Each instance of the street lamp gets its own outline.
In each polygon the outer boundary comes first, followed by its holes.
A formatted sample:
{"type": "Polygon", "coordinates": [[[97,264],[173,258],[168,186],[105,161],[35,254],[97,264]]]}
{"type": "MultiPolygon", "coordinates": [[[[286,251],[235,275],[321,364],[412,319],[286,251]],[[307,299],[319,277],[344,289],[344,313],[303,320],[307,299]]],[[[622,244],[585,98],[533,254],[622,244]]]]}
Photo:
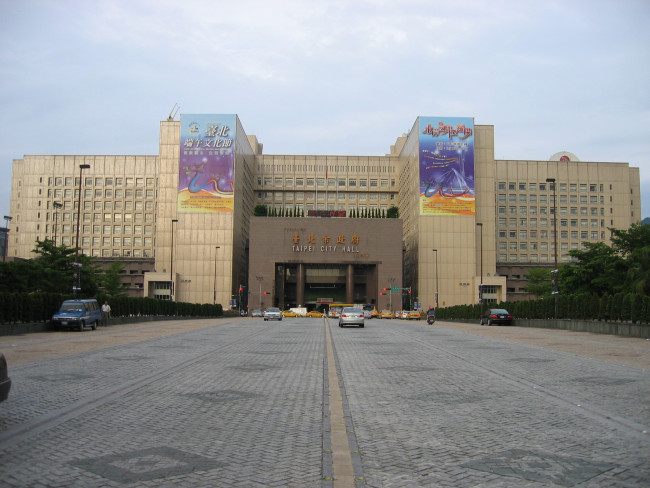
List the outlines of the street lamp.
{"type": "Polygon", "coordinates": [[[57,242],[57,227],[59,219],[59,215],[58,210],[63,207],[63,204],[59,202],[53,202],[53,206],[55,210],[54,237],[54,244],[56,248],[57,242]]]}
{"type": "Polygon", "coordinates": [[[393,285],[396,279],[394,278],[389,278],[388,280],[390,284],[389,299],[389,308],[391,311],[392,312],[393,311],[392,306],[392,291],[393,285]]]}
{"type": "Polygon", "coordinates": [[[216,302],[217,282],[217,261],[218,249],[220,249],[220,246],[215,246],[215,266],[214,285],[214,303],[216,306],[216,302]]]}
{"type": "Polygon", "coordinates": [[[257,281],[258,279],[259,285],[259,308],[261,311],[262,307],[261,304],[262,296],[261,287],[263,279],[263,276],[256,276],[257,281]]]}
{"type": "Polygon", "coordinates": [[[174,260],[173,262],[174,247],[174,224],[178,222],[178,219],[171,219],[171,246],[170,269],[170,297],[173,302],[174,298],[174,290],[173,269],[174,260]]]}
{"type": "Polygon", "coordinates": [[[5,237],[3,253],[3,262],[6,262],[6,258],[8,250],[9,230],[9,223],[12,219],[12,217],[5,214],[4,218],[6,222],[5,229],[5,237]]]}
{"type": "Polygon", "coordinates": [[[546,182],[552,184],[553,190],[553,211],[554,219],[553,217],[554,239],[554,265],[555,269],[552,271],[553,291],[555,299],[555,319],[558,319],[558,305],[559,295],[558,280],[559,276],[558,263],[558,253],[557,236],[558,232],[557,225],[557,209],[556,186],[556,178],[546,178],[546,182]]]}
{"type": "Polygon", "coordinates": [[[476,223],[476,226],[480,228],[480,246],[479,263],[480,273],[479,296],[479,303],[481,306],[481,314],[483,308],[482,303],[483,305],[483,285],[482,281],[483,277],[482,260],[482,247],[483,238],[482,240],[483,223],[476,223]]]}
{"type": "Polygon", "coordinates": [[[433,248],[433,252],[435,252],[435,280],[436,284],[435,299],[435,308],[438,309],[439,303],[439,297],[438,276],[438,250],[433,248]]]}
{"type": "Polygon", "coordinates": [[[79,164],[80,171],[79,188],[77,207],[76,240],[75,238],[75,257],[73,279],[73,290],[74,294],[81,290],[81,266],[78,261],[79,247],[79,242],[81,215],[82,192],[83,174],[83,170],[91,168],[89,164],[79,164]]]}

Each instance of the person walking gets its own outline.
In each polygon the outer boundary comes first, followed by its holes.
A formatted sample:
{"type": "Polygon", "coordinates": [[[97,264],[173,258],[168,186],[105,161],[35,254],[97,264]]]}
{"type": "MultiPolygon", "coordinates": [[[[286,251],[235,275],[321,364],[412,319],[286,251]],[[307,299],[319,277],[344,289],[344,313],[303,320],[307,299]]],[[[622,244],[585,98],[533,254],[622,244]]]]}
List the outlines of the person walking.
{"type": "Polygon", "coordinates": [[[110,306],[106,300],[105,302],[101,308],[101,322],[103,326],[107,326],[108,322],[108,318],[110,318],[111,307],[110,306]]]}

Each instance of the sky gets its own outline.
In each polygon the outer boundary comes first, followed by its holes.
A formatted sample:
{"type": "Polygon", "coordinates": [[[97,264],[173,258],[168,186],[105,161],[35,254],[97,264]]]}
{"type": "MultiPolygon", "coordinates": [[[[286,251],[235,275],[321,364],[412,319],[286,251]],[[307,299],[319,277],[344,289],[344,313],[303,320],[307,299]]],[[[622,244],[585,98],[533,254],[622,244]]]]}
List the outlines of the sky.
{"type": "Polygon", "coordinates": [[[385,155],[398,137],[410,130],[418,116],[474,117],[475,124],[495,126],[495,158],[504,159],[546,160],[559,151],[570,151],[583,161],[625,162],[641,170],[642,218],[650,215],[650,0],[460,0],[234,0],[0,0],[0,211],[9,214],[12,161],[32,154],[158,155],[159,124],[179,105],[177,121],[181,113],[238,114],[246,134],[257,136],[267,154],[385,155]]]}

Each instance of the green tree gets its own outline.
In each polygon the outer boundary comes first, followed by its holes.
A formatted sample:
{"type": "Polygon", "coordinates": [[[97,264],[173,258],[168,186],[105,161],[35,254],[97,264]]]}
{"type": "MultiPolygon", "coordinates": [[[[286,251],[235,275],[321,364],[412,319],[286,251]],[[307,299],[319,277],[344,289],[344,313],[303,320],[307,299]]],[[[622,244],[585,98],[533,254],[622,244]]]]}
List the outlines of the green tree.
{"type": "Polygon", "coordinates": [[[254,211],[254,216],[268,216],[268,211],[266,206],[262,204],[259,204],[255,206],[254,211]]]}
{"type": "Polygon", "coordinates": [[[387,218],[398,218],[399,216],[399,211],[398,207],[394,206],[391,206],[387,211],[387,218]]]}
{"type": "Polygon", "coordinates": [[[102,279],[102,286],[105,293],[112,298],[127,297],[127,293],[123,289],[121,276],[124,269],[124,263],[118,261],[114,261],[110,265],[108,269],[104,271],[102,279]]]}
{"type": "Polygon", "coordinates": [[[609,229],[612,234],[612,247],[621,254],[625,258],[629,257],[635,250],[644,248],[650,245],[650,225],[644,225],[640,223],[635,223],[628,230],[623,230],[612,228],[609,229]]]}
{"type": "Polygon", "coordinates": [[[551,274],[550,269],[542,267],[528,269],[528,280],[525,288],[527,293],[533,294],[538,298],[551,295],[552,289],[551,274]]]}
{"type": "Polygon", "coordinates": [[[630,255],[628,261],[628,265],[627,277],[630,284],[631,291],[643,295],[650,296],[650,245],[642,248],[633,250],[630,255]]]}
{"type": "Polygon", "coordinates": [[[591,293],[600,296],[606,293],[615,293],[625,291],[627,267],[625,260],[611,247],[601,242],[585,244],[586,250],[573,250],[568,253],[574,258],[575,262],[560,266],[560,293],[567,294],[591,293]]]}

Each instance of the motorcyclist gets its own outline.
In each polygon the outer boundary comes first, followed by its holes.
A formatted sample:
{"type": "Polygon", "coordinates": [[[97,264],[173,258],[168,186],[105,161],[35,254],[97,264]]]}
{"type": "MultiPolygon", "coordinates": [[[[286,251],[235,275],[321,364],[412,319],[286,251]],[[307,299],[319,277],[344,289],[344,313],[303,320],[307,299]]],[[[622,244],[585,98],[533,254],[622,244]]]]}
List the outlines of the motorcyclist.
{"type": "Polygon", "coordinates": [[[435,322],[435,311],[434,307],[430,307],[427,313],[427,320],[428,324],[431,324],[435,322]]]}

